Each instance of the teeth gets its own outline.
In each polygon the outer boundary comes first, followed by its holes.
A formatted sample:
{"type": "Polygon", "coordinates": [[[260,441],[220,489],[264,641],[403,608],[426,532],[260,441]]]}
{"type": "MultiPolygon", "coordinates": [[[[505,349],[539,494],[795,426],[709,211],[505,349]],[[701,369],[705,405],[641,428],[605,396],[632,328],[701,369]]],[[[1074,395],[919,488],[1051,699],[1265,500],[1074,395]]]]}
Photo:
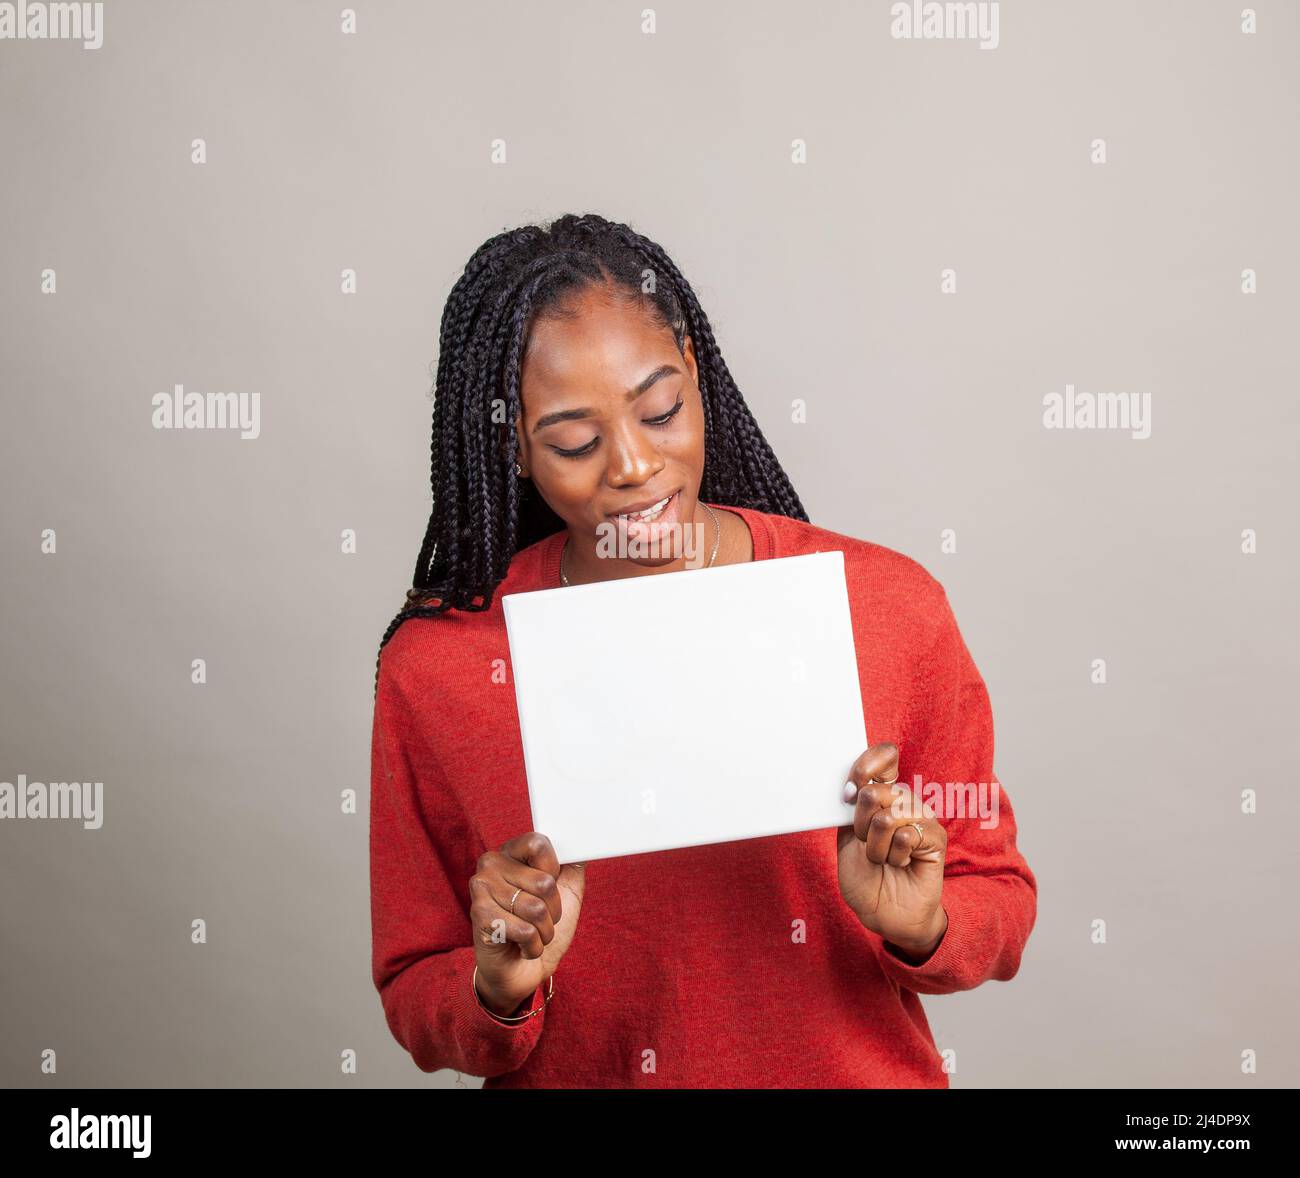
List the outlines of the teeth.
{"type": "Polygon", "coordinates": [[[662,500],[648,508],[638,513],[620,515],[620,519],[632,522],[648,521],[658,515],[666,506],[673,496],[669,495],[662,500]]]}

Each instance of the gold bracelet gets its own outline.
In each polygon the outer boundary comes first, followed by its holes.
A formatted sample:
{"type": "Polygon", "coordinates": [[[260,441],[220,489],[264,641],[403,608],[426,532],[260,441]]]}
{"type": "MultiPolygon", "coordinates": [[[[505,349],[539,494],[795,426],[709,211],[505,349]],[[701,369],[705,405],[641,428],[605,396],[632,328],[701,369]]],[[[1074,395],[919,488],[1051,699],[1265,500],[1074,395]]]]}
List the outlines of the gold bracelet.
{"type": "Polygon", "coordinates": [[[471,990],[478,1005],[493,1018],[505,1022],[514,1022],[526,1020],[542,1012],[551,999],[554,991],[554,974],[550,975],[548,988],[543,1004],[534,1010],[519,1016],[500,1016],[486,1007],[478,993],[475,985],[478,966],[476,964],[471,980],[471,990]]]}

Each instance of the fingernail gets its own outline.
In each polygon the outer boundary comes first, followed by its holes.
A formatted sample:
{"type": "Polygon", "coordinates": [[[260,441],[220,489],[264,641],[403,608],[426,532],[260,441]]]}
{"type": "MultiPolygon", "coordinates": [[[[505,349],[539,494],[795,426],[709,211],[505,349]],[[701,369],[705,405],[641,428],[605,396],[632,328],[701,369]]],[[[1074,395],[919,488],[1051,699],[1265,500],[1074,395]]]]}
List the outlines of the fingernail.
{"type": "Polygon", "coordinates": [[[857,788],[852,782],[846,782],[843,789],[843,799],[845,803],[851,803],[856,800],[857,788]]]}

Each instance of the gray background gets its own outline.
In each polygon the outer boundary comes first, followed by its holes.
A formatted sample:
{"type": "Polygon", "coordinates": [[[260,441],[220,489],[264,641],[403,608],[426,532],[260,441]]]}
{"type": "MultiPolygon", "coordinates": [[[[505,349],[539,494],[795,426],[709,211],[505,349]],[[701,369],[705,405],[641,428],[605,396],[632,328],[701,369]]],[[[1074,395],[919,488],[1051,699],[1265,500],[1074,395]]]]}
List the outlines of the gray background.
{"type": "Polygon", "coordinates": [[[956,1086],[1282,1086],[1299,1080],[1294,762],[1296,538],[1297,5],[1259,3],[1259,33],[1242,35],[1239,3],[1001,3],[1001,45],[892,39],[888,3],[660,3],[655,35],[640,32],[642,3],[357,4],[358,33],[339,33],[340,3],[117,3],[107,5],[104,45],[0,41],[0,314],[4,392],[0,780],[104,780],[104,828],[48,820],[1,823],[0,1081],[10,1085],[455,1085],[454,1073],[424,1076],[389,1035],[370,977],[366,806],[374,649],[405,588],[427,517],[428,397],[442,302],[473,248],[500,229],[576,210],[623,219],[662,243],[696,287],[739,384],[817,523],[909,553],[943,582],[994,701],[999,769],[1040,884],[1039,919],[1015,981],[924,1001],[940,1047],[957,1050],[956,1086]],[[152,396],[174,386],[262,394],[262,437],[151,428],[152,396]],[[1152,436],[1044,429],[1041,399],[1065,387],[1152,394],[1152,436]],[[1241,789],[1257,789],[1259,814],[1240,814],[1241,789]],[[1240,293],[1242,268],[1258,270],[1259,294],[1240,293]],[[1109,683],[1090,684],[1091,659],[1107,659],[1109,683]],[[942,268],[957,269],[958,294],[939,293],[942,268]],[[193,918],[208,921],[209,944],[189,943],[193,918]],[[40,554],[41,529],[57,529],[57,555],[40,554]],[[357,269],[358,293],[339,293],[342,268],[357,269]],[[43,1049],[58,1051],[57,1076],[39,1073],[43,1049]],[[1258,530],[1258,554],[1242,555],[1242,528],[1258,530]],[[190,660],[203,657],[210,681],[191,685],[190,660]],[[342,1050],[358,1052],[359,1074],[340,1074],[342,1050]],[[341,529],[357,530],[358,552],[340,554],[341,529]],[[44,268],[57,269],[57,295],[39,292],[44,268]],[[790,163],[792,139],[808,141],[808,163],[790,163]],[[340,813],[342,790],[358,791],[358,814],[340,813]],[[807,400],[807,424],[789,421],[793,398],[807,400]],[[508,163],[490,163],[492,139],[507,141],[508,163]],[[207,140],[208,163],[190,162],[193,138],[207,140]],[[958,553],[940,552],[942,529],[956,529],[958,553]],[[1107,139],[1108,163],[1088,160],[1096,137],[1107,139]]]}

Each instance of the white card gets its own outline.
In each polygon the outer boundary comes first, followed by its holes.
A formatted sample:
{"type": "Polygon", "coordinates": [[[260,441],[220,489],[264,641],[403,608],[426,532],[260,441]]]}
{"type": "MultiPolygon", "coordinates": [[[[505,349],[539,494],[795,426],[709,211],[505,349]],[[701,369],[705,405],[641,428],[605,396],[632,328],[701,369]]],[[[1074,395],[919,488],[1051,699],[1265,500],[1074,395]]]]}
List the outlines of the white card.
{"type": "Polygon", "coordinates": [[[868,747],[842,553],[834,551],[503,596],[534,829],[550,838],[562,863],[849,825],[854,813],[841,794],[852,763],[868,747]]]}

